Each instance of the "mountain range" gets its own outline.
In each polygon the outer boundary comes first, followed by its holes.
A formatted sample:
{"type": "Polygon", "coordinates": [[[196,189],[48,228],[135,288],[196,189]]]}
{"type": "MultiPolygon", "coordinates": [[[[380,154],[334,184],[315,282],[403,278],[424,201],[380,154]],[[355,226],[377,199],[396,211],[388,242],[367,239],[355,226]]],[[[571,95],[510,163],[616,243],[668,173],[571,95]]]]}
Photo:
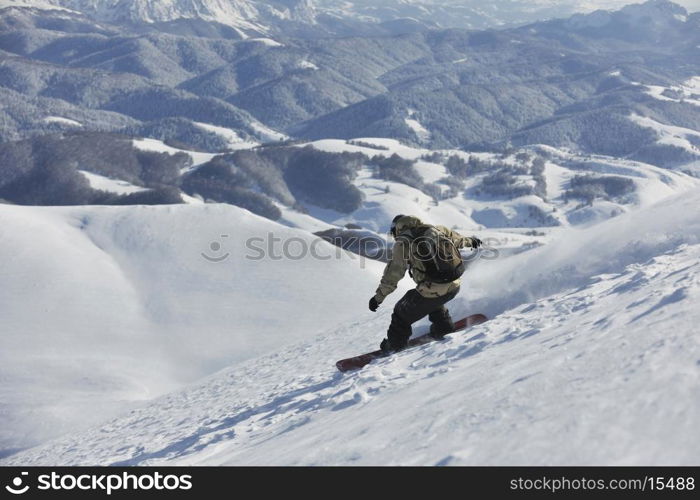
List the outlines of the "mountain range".
{"type": "Polygon", "coordinates": [[[475,0],[391,0],[378,4],[370,0],[343,1],[338,0],[71,0],[3,0],[0,5],[26,5],[42,9],[63,9],[88,15],[99,21],[145,27],[149,25],[162,30],[193,30],[202,33],[215,31],[204,26],[212,23],[230,28],[224,32],[231,36],[291,35],[309,37],[336,35],[361,35],[417,31],[429,28],[461,28],[478,29],[521,24],[591,11],[598,7],[612,8],[624,6],[624,1],[586,1],[566,0],[562,1],[540,0],[526,2],[521,0],[499,0],[485,4],[475,0]]]}
{"type": "MultiPolygon", "coordinates": [[[[621,159],[698,175],[700,168],[700,16],[664,0],[656,0],[615,11],[599,11],[512,28],[483,30],[431,29],[404,34],[321,38],[223,36],[220,31],[185,35],[162,30],[152,19],[147,30],[111,17],[109,22],[72,10],[6,7],[0,20],[0,157],[0,200],[25,204],[91,204],[174,203],[191,196],[238,205],[275,220],[283,215],[282,206],[304,211],[313,206],[352,214],[361,207],[363,192],[351,184],[366,165],[373,165],[380,179],[403,182],[438,201],[464,193],[464,178],[485,171],[477,155],[456,156],[456,151],[483,151],[510,159],[538,144],[582,155],[598,155],[607,166],[621,159]],[[373,161],[381,149],[346,145],[321,153],[295,150],[295,143],[308,146],[330,138],[350,142],[360,138],[392,138],[424,152],[404,159],[373,161]],[[436,169],[447,174],[427,181],[412,169],[418,156],[431,156],[436,169]],[[141,191],[103,190],[85,172],[131,184],[141,191]],[[144,150],[142,137],[155,142],[144,150]],[[250,150],[263,143],[265,150],[250,150]]],[[[541,211],[548,202],[540,167],[527,160],[513,167],[493,157],[483,191],[508,198],[536,194],[542,201],[528,204],[533,224],[560,224],[541,211]],[[521,174],[531,175],[528,186],[516,181],[521,174]]],[[[588,202],[622,193],[607,180],[569,187],[588,202]]],[[[82,9],[91,12],[105,2],[87,2],[82,9]]],[[[179,1],[162,4],[180,8],[179,1]]],[[[159,3],[132,4],[153,7],[159,3]]]]}
{"type": "MultiPolygon", "coordinates": [[[[632,157],[672,167],[698,157],[692,132],[680,134],[693,146],[686,148],[663,141],[663,133],[629,119],[632,114],[652,119],[658,127],[700,128],[696,75],[700,75],[700,14],[688,14],[682,7],[663,0],[653,0],[613,12],[601,11],[509,29],[478,31],[454,29],[432,29],[404,34],[322,38],[232,38],[175,34],[158,29],[155,22],[147,32],[122,24],[109,24],[81,12],[5,7],[0,23],[0,94],[5,105],[0,112],[0,140],[9,141],[72,127],[66,121],[46,120],[54,115],[80,124],[84,129],[120,132],[188,143],[194,147],[221,151],[222,141],[195,124],[200,123],[231,129],[244,140],[268,140],[276,131],[298,138],[389,137],[428,147],[498,148],[506,144],[542,143],[596,153],[632,157]]],[[[105,2],[86,2],[94,7],[105,2]]]]}
{"type": "Polygon", "coordinates": [[[594,10],[599,2],[428,0],[274,0],[0,0],[0,343],[0,464],[5,465],[248,465],[695,464],[698,460],[698,297],[700,242],[700,16],[666,0],[654,0],[613,10],[594,10]],[[392,247],[386,232],[396,214],[410,214],[484,241],[480,251],[465,250],[466,271],[459,296],[449,304],[454,318],[481,311],[491,319],[468,332],[373,363],[359,373],[337,374],[333,361],[377,347],[407,281],[373,314],[366,308],[392,247]]]}

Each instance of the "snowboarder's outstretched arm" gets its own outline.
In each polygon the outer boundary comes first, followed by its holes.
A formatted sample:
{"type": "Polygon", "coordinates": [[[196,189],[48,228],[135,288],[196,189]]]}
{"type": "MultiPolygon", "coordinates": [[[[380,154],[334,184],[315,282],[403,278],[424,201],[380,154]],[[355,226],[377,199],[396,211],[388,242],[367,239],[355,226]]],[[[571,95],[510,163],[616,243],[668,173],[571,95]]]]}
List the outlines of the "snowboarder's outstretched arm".
{"type": "Polygon", "coordinates": [[[407,243],[399,238],[394,245],[392,251],[392,257],[386,266],[379,286],[376,291],[374,298],[379,305],[390,293],[392,293],[397,287],[398,283],[404,276],[408,267],[407,243]]]}
{"type": "Polygon", "coordinates": [[[447,237],[451,239],[455,246],[459,249],[467,247],[473,248],[477,248],[483,244],[481,240],[475,237],[467,237],[462,235],[457,232],[450,229],[444,226],[436,226],[440,231],[444,233],[447,237]]]}

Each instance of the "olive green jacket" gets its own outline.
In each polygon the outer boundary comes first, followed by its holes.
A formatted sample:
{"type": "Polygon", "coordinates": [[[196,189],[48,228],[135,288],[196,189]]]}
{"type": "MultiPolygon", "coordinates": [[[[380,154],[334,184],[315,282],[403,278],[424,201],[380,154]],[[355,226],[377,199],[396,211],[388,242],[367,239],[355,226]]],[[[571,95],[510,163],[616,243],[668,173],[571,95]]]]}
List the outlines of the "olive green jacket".
{"type": "MultiPolygon", "coordinates": [[[[397,288],[398,283],[404,276],[410,264],[412,277],[417,284],[417,292],[426,297],[436,297],[445,295],[461,285],[459,279],[449,283],[431,283],[425,280],[425,268],[423,263],[412,255],[410,251],[410,241],[407,237],[411,230],[423,224],[421,220],[413,216],[404,216],[396,222],[396,241],[392,250],[392,257],[385,269],[374,298],[380,303],[397,288]]],[[[433,226],[446,236],[451,239],[457,248],[473,247],[473,240],[443,226],[433,226]]]]}

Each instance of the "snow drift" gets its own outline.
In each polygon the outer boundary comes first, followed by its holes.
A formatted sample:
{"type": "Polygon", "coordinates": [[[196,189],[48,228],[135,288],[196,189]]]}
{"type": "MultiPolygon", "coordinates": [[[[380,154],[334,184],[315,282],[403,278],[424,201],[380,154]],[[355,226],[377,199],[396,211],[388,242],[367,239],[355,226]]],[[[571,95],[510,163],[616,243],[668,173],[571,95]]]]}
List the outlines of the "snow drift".
{"type": "Polygon", "coordinates": [[[303,231],[288,228],[229,205],[52,208],[0,205],[0,261],[4,262],[0,278],[0,450],[21,448],[103,419],[137,401],[146,400],[228,366],[314,335],[349,320],[363,309],[376,284],[381,265],[341,251],[303,231]]]}
{"type": "Polygon", "coordinates": [[[700,243],[700,220],[697,209],[700,199],[700,191],[696,189],[686,193],[668,198],[652,206],[615,218],[585,229],[570,228],[560,233],[559,237],[546,246],[503,260],[480,261],[468,278],[471,307],[493,316],[513,307],[565,290],[585,285],[591,277],[599,274],[616,272],[630,264],[643,262],[653,257],[670,251],[684,243],[693,245],[700,243]]]}

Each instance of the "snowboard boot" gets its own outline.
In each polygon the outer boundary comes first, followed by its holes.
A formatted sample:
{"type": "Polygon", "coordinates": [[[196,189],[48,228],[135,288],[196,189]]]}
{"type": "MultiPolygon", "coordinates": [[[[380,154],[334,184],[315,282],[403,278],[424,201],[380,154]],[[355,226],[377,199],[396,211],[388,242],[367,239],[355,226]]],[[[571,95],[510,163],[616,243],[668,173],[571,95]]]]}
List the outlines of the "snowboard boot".
{"type": "Polygon", "coordinates": [[[438,340],[443,339],[445,335],[455,331],[455,327],[448,310],[444,307],[441,308],[429,314],[429,320],[431,321],[431,325],[429,335],[438,340]]]}
{"type": "Polygon", "coordinates": [[[404,342],[395,342],[389,339],[390,338],[386,338],[381,341],[380,348],[383,354],[387,355],[396,352],[400,351],[406,348],[408,344],[407,338],[404,342]]]}

